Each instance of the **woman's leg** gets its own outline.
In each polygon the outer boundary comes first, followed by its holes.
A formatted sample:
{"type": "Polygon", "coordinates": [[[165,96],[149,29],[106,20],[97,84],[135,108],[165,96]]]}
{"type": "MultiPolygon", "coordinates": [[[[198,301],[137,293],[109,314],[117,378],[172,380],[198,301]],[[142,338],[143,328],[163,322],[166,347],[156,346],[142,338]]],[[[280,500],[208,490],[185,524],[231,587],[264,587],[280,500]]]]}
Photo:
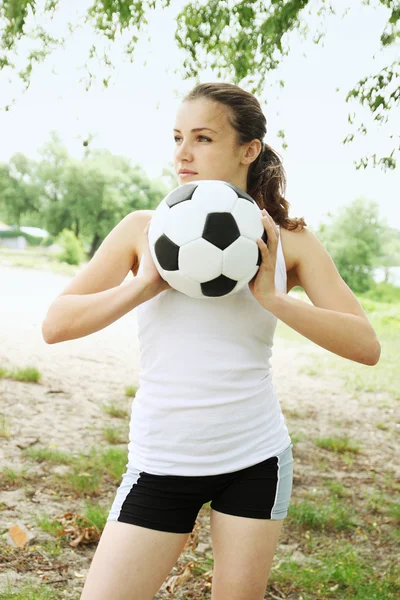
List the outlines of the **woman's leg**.
{"type": "Polygon", "coordinates": [[[267,520],[242,517],[221,513],[212,509],[210,517],[214,562],[212,589],[212,600],[262,600],[264,597],[270,571],[282,526],[284,520],[267,520]]]}
{"type": "Polygon", "coordinates": [[[214,558],[212,600],[263,600],[273,559],[284,519],[287,515],[291,497],[293,477],[292,444],[278,455],[235,473],[232,481],[213,497],[211,505],[210,525],[214,558]]]}
{"type": "Polygon", "coordinates": [[[191,533],[173,533],[151,529],[127,523],[115,521],[107,521],[93,558],[80,600],[152,600],[175,564],[188,538],[191,533]]]}

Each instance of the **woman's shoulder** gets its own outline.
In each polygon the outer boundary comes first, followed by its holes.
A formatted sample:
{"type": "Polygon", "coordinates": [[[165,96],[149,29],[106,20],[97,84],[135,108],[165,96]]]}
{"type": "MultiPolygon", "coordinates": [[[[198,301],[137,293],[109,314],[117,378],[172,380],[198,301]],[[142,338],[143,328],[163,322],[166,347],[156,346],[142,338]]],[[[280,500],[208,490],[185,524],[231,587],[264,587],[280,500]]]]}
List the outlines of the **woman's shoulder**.
{"type": "Polygon", "coordinates": [[[298,262],[298,251],[300,239],[304,237],[306,228],[302,230],[299,229],[295,230],[288,230],[281,226],[279,229],[280,230],[280,234],[282,249],[285,261],[286,267],[287,272],[292,271],[296,266],[298,262]]]}
{"type": "Polygon", "coordinates": [[[134,237],[135,255],[135,260],[131,270],[134,276],[138,275],[137,274],[140,263],[140,259],[143,253],[144,241],[144,230],[148,222],[152,217],[154,210],[137,210],[133,213],[134,215],[135,225],[135,229],[133,233],[134,237]]]}
{"type": "Polygon", "coordinates": [[[299,285],[298,270],[303,263],[308,262],[313,258],[322,246],[316,235],[312,231],[306,227],[300,228],[293,230],[287,230],[282,227],[280,228],[282,249],[285,260],[287,273],[287,279],[288,291],[293,287],[299,285]]]}

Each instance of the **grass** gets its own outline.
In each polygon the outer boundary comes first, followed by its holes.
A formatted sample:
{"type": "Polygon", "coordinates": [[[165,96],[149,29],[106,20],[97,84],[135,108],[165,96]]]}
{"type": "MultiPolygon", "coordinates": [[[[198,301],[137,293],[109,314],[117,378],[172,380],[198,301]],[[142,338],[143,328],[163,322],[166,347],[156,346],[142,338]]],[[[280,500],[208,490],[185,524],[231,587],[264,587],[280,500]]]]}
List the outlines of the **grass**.
{"type": "Polygon", "coordinates": [[[289,509],[291,522],[297,526],[310,529],[334,532],[346,530],[349,531],[356,529],[359,524],[353,517],[354,512],[351,506],[344,504],[335,496],[331,496],[328,501],[324,500],[324,502],[318,503],[306,499],[296,503],[292,503],[289,509]]]}
{"type": "Polygon", "coordinates": [[[43,517],[36,516],[36,523],[40,528],[41,530],[54,536],[60,536],[63,528],[60,522],[56,520],[50,518],[46,515],[42,516],[43,517]]]}
{"type": "Polygon", "coordinates": [[[97,446],[89,450],[88,455],[80,451],[77,455],[44,448],[28,448],[24,451],[26,456],[38,462],[45,462],[56,465],[63,464],[72,467],[64,474],[55,473],[52,488],[62,494],[69,493],[78,497],[99,495],[103,488],[105,481],[110,480],[113,485],[119,482],[126,468],[126,449],[110,448],[99,450],[97,446]]]}
{"type": "Polygon", "coordinates": [[[333,437],[332,436],[325,438],[318,438],[314,439],[315,445],[321,448],[332,450],[333,452],[342,454],[348,452],[354,453],[358,453],[360,448],[358,444],[350,440],[347,436],[343,437],[337,436],[333,437]]]}
{"type": "Polygon", "coordinates": [[[129,412],[125,409],[121,408],[117,406],[113,403],[108,403],[110,404],[103,404],[102,407],[103,411],[110,416],[116,418],[120,418],[125,419],[129,418],[129,412]]]}
{"type": "Polygon", "coordinates": [[[5,414],[0,413],[0,438],[9,439],[10,439],[11,435],[9,426],[9,422],[5,414]]]}
{"type": "Polygon", "coordinates": [[[3,367],[0,367],[0,379],[5,378],[10,379],[16,381],[28,383],[39,383],[42,377],[40,372],[36,367],[28,366],[23,368],[7,369],[3,367]]]}
{"type": "Polygon", "coordinates": [[[4,467],[0,472],[0,481],[1,485],[14,486],[20,485],[30,479],[26,469],[24,467],[20,472],[16,472],[15,470],[8,467],[4,467]]]}
{"type": "Polygon", "coordinates": [[[296,433],[295,431],[291,431],[290,434],[293,445],[300,441],[301,441],[308,438],[307,437],[304,433],[296,433]]]}
{"type": "MultiPolygon", "coordinates": [[[[300,541],[301,551],[300,558],[286,555],[279,561],[274,561],[268,586],[274,585],[275,590],[282,590],[283,597],[310,600],[344,599],[349,600],[393,600],[400,596],[400,566],[394,558],[399,542],[400,505],[391,498],[400,491],[400,487],[394,476],[387,474],[383,483],[376,481],[370,490],[364,486],[360,489],[348,487],[336,480],[324,480],[322,487],[305,492],[304,497],[291,502],[287,519],[287,530],[292,532],[293,538],[300,541]],[[358,494],[362,495],[361,507],[355,501],[358,494]],[[382,549],[379,555],[375,555],[374,548],[382,549]]],[[[338,440],[324,440],[317,438],[315,444],[343,457],[345,452],[359,453],[357,447],[345,438],[338,444],[338,440]]]]}
{"type": "Polygon", "coordinates": [[[18,591],[13,591],[12,587],[9,583],[6,589],[0,592],[0,600],[60,600],[65,597],[61,591],[57,591],[53,589],[50,589],[48,585],[43,585],[37,586],[28,584],[18,591]]]}
{"type": "Polygon", "coordinates": [[[321,600],[330,599],[339,600],[396,600],[400,591],[400,587],[398,579],[398,570],[394,565],[390,567],[383,573],[376,568],[365,558],[357,547],[350,542],[339,539],[334,542],[331,538],[328,544],[318,549],[318,565],[308,564],[303,564],[290,560],[285,560],[280,563],[278,568],[272,567],[270,580],[283,585],[285,590],[297,591],[299,595],[295,598],[306,600],[317,598],[321,600]]]}
{"type": "Polygon", "coordinates": [[[11,267],[18,267],[49,271],[57,274],[61,274],[70,276],[74,276],[82,269],[83,265],[76,266],[61,262],[47,253],[43,248],[29,247],[25,250],[17,250],[0,247],[0,265],[11,267]]]}
{"type": "MultiPolygon", "coordinates": [[[[86,501],[84,508],[79,514],[83,517],[82,522],[88,522],[90,526],[95,527],[100,533],[104,528],[109,511],[97,503],[98,502],[93,503],[89,501],[86,501]]],[[[38,526],[43,531],[57,538],[63,535],[63,525],[56,519],[49,518],[48,515],[36,515],[35,519],[38,526]]],[[[58,542],[57,547],[58,549],[59,544],[58,542]]],[[[53,548],[50,543],[51,548],[53,548]]]]}
{"type": "MultiPolygon", "coordinates": [[[[282,322],[278,321],[276,335],[282,340],[301,345],[307,349],[308,363],[299,368],[299,373],[314,377],[318,376],[333,375],[340,377],[346,389],[356,395],[360,392],[365,392],[374,394],[383,392],[389,394],[397,400],[400,400],[400,380],[398,368],[398,358],[400,354],[400,302],[380,302],[360,295],[358,298],[371,323],[375,330],[381,345],[381,356],[378,364],[371,367],[346,359],[328,351],[322,350],[309,340],[282,322]]],[[[297,292],[297,296],[308,302],[306,295],[297,292]]]]}
{"type": "Polygon", "coordinates": [[[133,386],[129,386],[125,388],[125,396],[128,397],[135,397],[135,396],[137,392],[137,388],[133,386]]]}
{"type": "Polygon", "coordinates": [[[35,460],[39,462],[43,462],[45,461],[51,464],[73,464],[76,459],[76,456],[68,453],[57,450],[46,448],[37,448],[29,449],[29,448],[24,451],[26,456],[35,460]]]}
{"type": "Polygon", "coordinates": [[[118,430],[113,427],[104,427],[103,430],[103,439],[111,444],[120,444],[127,443],[128,439],[128,431],[118,430]]]}

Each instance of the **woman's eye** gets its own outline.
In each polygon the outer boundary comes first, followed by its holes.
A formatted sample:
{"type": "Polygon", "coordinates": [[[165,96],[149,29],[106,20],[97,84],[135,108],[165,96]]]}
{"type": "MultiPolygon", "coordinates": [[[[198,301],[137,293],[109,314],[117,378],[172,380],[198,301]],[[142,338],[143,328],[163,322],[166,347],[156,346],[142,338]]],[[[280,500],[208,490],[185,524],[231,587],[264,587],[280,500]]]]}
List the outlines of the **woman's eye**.
{"type": "MultiPolygon", "coordinates": [[[[198,139],[202,139],[207,141],[209,142],[213,141],[211,139],[205,136],[198,136],[197,140],[198,139]]],[[[180,136],[174,136],[174,141],[176,142],[182,139],[180,136]]]]}

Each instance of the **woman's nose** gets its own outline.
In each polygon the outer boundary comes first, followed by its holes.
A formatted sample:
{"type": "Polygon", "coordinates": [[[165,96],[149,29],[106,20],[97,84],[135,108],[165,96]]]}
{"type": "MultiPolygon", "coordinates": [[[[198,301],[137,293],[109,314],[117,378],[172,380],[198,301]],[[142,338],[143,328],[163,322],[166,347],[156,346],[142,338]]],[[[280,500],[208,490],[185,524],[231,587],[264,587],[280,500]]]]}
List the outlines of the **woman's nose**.
{"type": "Polygon", "coordinates": [[[191,159],[192,157],[192,152],[188,143],[182,142],[176,149],[176,157],[179,159],[191,159]]]}

